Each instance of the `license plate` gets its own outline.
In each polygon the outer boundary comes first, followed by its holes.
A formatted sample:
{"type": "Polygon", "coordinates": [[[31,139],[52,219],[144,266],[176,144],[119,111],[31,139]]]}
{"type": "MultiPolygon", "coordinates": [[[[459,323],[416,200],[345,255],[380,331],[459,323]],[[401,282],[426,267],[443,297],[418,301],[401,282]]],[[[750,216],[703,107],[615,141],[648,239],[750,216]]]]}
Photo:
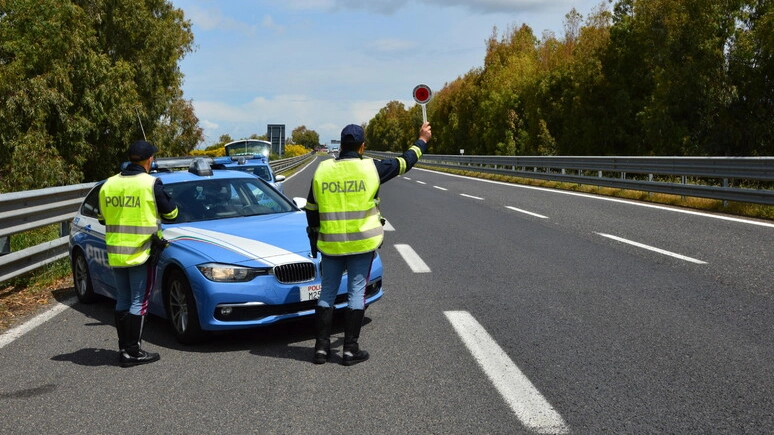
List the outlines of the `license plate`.
{"type": "Polygon", "coordinates": [[[300,286],[300,300],[303,301],[316,300],[320,298],[321,288],[321,284],[315,284],[317,285],[300,286]]]}

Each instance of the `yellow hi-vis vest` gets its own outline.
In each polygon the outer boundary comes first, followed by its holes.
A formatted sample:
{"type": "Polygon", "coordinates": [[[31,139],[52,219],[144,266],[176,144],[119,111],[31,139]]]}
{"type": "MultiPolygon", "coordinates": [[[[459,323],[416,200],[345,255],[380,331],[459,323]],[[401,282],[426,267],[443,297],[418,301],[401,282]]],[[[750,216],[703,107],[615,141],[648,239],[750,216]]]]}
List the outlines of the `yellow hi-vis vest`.
{"type": "Polygon", "coordinates": [[[377,195],[380,183],[379,176],[372,159],[358,159],[324,160],[318,167],[313,178],[313,190],[320,217],[320,227],[317,247],[323,254],[335,256],[364,253],[376,250],[383,241],[383,229],[380,218],[377,195]]]}
{"type": "Polygon", "coordinates": [[[154,193],[154,185],[156,178],[148,174],[139,174],[126,176],[119,174],[109,178],[103,185],[100,191],[100,211],[105,221],[106,229],[106,241],[109,265],[113,267],[129,267],[144,264],[149,257],[151,245],[151,235],[160,231],[159,218],[154,193]]]}

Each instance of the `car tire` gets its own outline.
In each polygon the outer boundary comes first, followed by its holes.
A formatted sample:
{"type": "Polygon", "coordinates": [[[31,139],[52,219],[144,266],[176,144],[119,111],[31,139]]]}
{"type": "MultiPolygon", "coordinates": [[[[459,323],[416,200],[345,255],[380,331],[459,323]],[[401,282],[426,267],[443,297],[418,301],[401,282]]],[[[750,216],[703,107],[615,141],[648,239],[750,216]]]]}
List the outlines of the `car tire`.
{"type": "Polygon", "coordinates": [[[81,250],[77,249],[73,253],[72,268],[74,287],[77,298],[81,303],[88,304],[95,302],[97,298],[97,296],[94,292],[87,261],[84,254],[81,250]]]}
{"type": "Polygon", "coordinates": [[[172,270],[165,282],[164,293],[167,316],[176,338],[180,343],[187,344],[194,344],[199,342],[203,339],[203,335],[200,325],[196,304],[189,281],[180,269],[172,270]]]}

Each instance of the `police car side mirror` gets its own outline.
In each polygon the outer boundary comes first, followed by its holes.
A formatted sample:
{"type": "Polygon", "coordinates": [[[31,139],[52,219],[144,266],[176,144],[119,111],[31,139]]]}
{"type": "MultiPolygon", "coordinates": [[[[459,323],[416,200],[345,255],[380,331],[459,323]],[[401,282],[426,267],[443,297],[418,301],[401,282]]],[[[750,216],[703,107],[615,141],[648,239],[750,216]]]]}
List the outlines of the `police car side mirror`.
{"type": "Polygon", "coordinates": [[[307,204],[307,200],[305,198],[299,197],[295,197],[294,196],[293,201],[299,209],[304,209],[307,204]]]}
{"type": "Polygon", "coordinates": [[[275,176],[275,182],[281,182],[285,180],[286,178],[286,176],[284,175],[279,175],[275,176]]]}

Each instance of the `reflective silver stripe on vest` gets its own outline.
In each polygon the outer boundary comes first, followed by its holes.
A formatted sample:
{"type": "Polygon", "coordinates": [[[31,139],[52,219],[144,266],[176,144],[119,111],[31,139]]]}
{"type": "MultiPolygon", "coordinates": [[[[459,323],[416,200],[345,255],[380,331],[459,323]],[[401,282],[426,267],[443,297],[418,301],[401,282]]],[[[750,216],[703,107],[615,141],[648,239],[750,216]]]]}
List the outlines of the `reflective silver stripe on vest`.
{"type": "Polygon", "coordinates": [[[151,245],[150,240],[137,247],[119,246],[111,245],[107,245],[107,252],[112,254],[125,255],[132,255],[141,253],[146,250],[150,249],[151,245]]]}
{"type": "Polygon", "coordinates": [[[111,225],[107,225],[106,228],[107,232],[116,233],[130,234],[147,235],[152,235],[158,231],[158,227],[143,227],[133,226],[111,225]]]}
{"type": "Polygon", "coordinates": [[[354,233],[339,233],[335,234],[319,233],[319,239],[326,242],[340,242],[355,241],[369,239],[373,237],[377,237],[383,234],[383,229],[381,226],[365,231],[354,233]]]}
{"type": "Polygon", "coordinates": [[[320,213],[320,219],[329,221],[336,220],[347,220],[364,219],[370,216],[378,214],[376,207],[373,207],[368,210],[364,211],[336,212],[328,212],[320,213]]]}

